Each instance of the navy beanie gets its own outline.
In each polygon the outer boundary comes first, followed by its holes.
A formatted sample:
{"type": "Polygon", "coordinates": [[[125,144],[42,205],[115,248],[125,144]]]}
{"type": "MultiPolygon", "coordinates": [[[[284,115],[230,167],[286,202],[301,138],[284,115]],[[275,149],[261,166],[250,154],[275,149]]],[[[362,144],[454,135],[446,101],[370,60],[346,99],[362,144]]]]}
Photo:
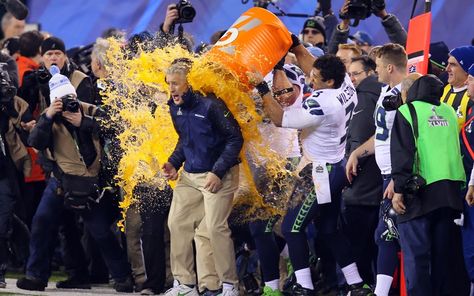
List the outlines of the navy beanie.
{"type": "Polygon", "coordinates": [[[468,71],[468,74],[474,77],[474,64],[472,65],[471,66],[468,71]]]}
{"type": "Polygon", "coordinates": [[[474,64],[474,46],[461,46],[463,47],[458,47],[453,49],[450,53],[450,55],[454,57],[464,70],[467,73],[472,64],[474,64]]]}

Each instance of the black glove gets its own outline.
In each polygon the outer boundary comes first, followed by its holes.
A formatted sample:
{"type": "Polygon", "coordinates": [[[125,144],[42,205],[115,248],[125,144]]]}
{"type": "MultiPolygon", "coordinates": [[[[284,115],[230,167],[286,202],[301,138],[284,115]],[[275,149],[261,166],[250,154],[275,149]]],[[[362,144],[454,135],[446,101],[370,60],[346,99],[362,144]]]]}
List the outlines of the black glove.
{"type": "Polygon", "coordinates": [[[386,7],[385,0],[372,0],[372,10],[375,14],[380,11],[385,9],[386,7]]]}
{"type": "Polygon", "coordinates": [[[290,50],[291,50],[301,44],[301,42],[298,37],[297,35],[296,37],[296,35],[292,33],[291,36],[292,42],[292,46],[291,44],[290,50]]]}
{"type": "Polygon", "coordinates": [[[285,56],[274,66],[274,70],[283,70],[283,67],[285,63],[286,53],[285,56]]]}

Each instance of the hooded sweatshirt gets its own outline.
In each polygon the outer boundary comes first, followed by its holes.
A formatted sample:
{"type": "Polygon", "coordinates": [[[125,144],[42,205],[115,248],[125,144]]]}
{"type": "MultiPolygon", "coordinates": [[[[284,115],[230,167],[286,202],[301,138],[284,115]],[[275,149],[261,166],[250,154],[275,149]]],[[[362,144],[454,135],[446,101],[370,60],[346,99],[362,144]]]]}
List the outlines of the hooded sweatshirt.
{"type": "MultiPolygon", "coordinates": [[[[460,211],[462,210],[462,200],[460,197],[460,191],[462,182],[446,180],[442,180],[429,184],[422,188],[416,197],[410,198],[405,194],[404,189],[406,182],[412,175],[416,149],[415,143],[415,139],[412,126],[398,109],[392,130],[391,147],[392,177],[394,181],[394,186],[395,192],[404,194],[404,201],[406,208],[406,213],[398,216],[398,224],[427,214],[435,210],[442,208],[449,208],[460,211]]],[[[443,92],[443,84],[439,79],[432,75],[428,75],[417,79],[408,91],[407,102],[421,101],[436,106],[440,105],[440,98],[443,92]]],[[[458,146],[456,150],[449,152],[460,154],[460,150],[458,146]]],[[[453,113],[453,120],[456,119],[454,111],[453,113]]],[[[424,161],[420,158],[420,162],[424,161]]]]}

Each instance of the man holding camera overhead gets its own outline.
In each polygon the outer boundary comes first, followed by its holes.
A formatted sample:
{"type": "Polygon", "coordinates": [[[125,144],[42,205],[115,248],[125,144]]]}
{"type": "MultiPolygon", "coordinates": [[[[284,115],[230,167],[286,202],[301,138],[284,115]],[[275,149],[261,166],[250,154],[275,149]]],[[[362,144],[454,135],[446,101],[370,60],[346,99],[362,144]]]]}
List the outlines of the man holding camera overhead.
{"type": "Polygon", "coordinates": [[[104,115],[100,109],[92,105],[78,101],[75,89],[67,77],[59,74],[59,68],[55,66],[50,66],[53,75],[49,82],[51,104],[40,117],[28,140],[30,145],[36,149],[44,151],[53,162],[53,175],[49,179],[36,213],[33,219],[30,244],[30,253],[26,268],[26,277],[17,281],[17,287],[27,290],[43,291],[47,285],[50,274],[50,263],[51,255],[60,222],[62,216],[77,213],[81,215],[85,226],[97,243],[102,253],[104,259],[115,282],[114,288],[119,292],[132,292],[131,271],[125,254],[120,247],[111,230],[104,203],[100,203],[98,180],[102,150],[99,140],[98,132],[99,126],[97,120],[104,115]]]}

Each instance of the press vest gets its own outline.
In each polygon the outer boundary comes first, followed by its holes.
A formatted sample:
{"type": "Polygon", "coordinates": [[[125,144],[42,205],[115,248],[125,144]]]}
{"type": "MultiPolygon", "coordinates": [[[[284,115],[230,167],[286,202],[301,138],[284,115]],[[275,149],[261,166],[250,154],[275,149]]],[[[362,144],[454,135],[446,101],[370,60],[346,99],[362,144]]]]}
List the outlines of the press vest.
{"type": "MultiPolygon", "coordinates": [[[[465,175],[460,150],[458,122],[455,112],[449,105],[442,103],[438,106],[433,105],[426,102],[418,101],[411,102],[416,109],[419,137],[415,140],[419,161],[419,174],[424,177],[428,185],[441,180],[461,181],[465,183],[465,175]]],[[[406,104],[399,108],[399,110],[403,116],[410,124],[413,127],[412,119],[407,105],[406,104]]],[[[414,165],[414,172],[416,172],[416,159],[414,165]]]]}
{"type": "MultiPolygon", "coordinates": [[[[96,134],[92,136],[93,143],[96,150],[97,155],[92,164],[88,168],[85,164],[80,153],[78,145],[73,137],[64,124],[54,122],[52,126],[53,140],[53,153],[49,152],[47,154],[50,159],[54,160],[61,170],[65,173],[77,176],[97,176],[100,169],[100,162],[102,150],[99,138],[96,134]]],[[[85,117],[93,117],[98,108],[93,105],[81,102],[80,104],[85,117]]]]}
{"type": "MultiPolygon", "coordinates": [[[[44,173],[41,167],[37,162],[38,156],[37,152],[31,147],[27,147],[28,153],[30,156],[32,161],[32,165],[31,174],[27,177],[25,177],[25,182],[45,181],[45,177],[44,173]]],[[[87,75],[79,71],[75,70],[69,78],[70,78],[71,83],[76,90],[79,85],[87,76],[87,75]]],[[[41,114],[47,107],[47,103],[45,98],[41,92],[39,92],[39,102],[37,110],[37,114],[41,114]]]]}
{"type": "Polygon", "coordinates": [[[20,138],[17,131],[21,129],[21,119],[23,115],[27,110],[29,106],[28,103],[19,97],[15,96],[13,100],[14,100],[14,107],[18,114],[17,118],[10,118],[8,126],[8,129],[5,134],[5,140],[6,140],[10,155],[17,169],[25,175],[23,176],[29,176],[31,173],[32,162],[25,145],[20,138]]]}

